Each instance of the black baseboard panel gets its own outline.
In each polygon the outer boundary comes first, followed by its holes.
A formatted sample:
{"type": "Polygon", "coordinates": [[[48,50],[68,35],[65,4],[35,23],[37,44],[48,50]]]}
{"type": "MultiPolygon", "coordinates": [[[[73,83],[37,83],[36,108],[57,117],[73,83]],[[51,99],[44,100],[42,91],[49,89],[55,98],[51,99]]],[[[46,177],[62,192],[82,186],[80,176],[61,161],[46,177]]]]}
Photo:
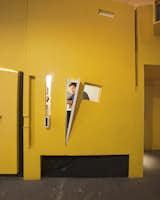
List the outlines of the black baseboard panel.
{"type": "Polygon", "coordinates": [[[41,156],[41,176],[44,177],[94,177],[128,177],[129,160],[129,156],[127,155],[115,155],[113,156],[41,156]]]}

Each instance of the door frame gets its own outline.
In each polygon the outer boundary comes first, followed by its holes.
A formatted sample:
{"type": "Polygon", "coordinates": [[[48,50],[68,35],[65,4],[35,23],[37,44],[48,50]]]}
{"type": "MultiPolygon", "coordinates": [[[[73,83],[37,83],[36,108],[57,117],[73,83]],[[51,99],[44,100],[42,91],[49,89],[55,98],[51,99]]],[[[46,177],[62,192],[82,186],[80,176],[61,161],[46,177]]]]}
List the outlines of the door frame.
{"type": "Polygon", "coordinates": [[[18,144],[17,150],[18,164],[18,173],[17,175],[21,177],[23,177],[23,151],[24,153],[23,148],[23,91],[24,77],[24,73],[20,71],[18,74],[18,112],[17,110],[18,114],[18,140],[17,144],[18,144]]]}

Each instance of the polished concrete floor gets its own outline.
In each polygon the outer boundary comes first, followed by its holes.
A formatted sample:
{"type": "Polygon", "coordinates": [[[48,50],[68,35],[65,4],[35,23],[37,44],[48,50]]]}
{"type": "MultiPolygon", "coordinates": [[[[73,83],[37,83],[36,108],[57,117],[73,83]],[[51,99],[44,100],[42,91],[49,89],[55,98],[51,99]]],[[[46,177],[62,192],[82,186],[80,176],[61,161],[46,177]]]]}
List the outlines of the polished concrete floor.
{"type": "Polygon", "coordinates": [[[108,200],[121,200],[119,199],[128,200],[160,200],[160,152],[146,152],[144,158],[144,179],[111,178],[55,178],[46,178],[39,181],[24,181],[20,178],[8,177],[0,177],[0,200],[108,200]]]}

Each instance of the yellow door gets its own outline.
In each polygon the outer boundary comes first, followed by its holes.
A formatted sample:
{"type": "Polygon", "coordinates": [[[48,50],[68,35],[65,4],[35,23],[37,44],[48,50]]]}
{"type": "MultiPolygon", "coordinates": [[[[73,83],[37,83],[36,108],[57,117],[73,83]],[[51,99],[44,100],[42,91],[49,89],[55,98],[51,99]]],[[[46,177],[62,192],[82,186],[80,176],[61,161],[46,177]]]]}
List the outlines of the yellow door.
{"type": "Polygon", "coordinates": [[[18,172],[18,151],[17,153],[18,147],[17,141],[18,139],[18,108],[18,73],[13,71],[4,71],[6,70],[0,68],[0,174],[17,174],[18,172]]]}

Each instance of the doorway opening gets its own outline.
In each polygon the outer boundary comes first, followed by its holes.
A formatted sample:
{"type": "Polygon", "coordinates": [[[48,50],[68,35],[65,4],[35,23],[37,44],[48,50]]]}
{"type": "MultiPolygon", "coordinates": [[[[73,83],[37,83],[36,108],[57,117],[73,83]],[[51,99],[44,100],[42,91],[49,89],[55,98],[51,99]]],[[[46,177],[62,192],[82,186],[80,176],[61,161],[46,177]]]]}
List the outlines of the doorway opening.
{"type": "Polygon", "coordinates": [[[160,66],[146,65],[145,64],[144,71],[144,83],[145,81],[144,88],[144,139],[144,152],[145,150],[144,157],[144,175],[146,176],[151,175],[156,173],[160,173],[160,66]]]}

